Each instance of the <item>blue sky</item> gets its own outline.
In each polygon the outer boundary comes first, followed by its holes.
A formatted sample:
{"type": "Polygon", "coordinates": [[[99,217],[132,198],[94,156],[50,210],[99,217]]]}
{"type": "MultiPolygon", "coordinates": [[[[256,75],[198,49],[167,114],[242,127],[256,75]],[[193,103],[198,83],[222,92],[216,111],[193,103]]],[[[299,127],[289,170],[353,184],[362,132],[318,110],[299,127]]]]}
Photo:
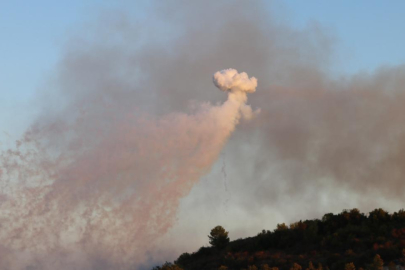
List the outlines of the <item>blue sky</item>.
{"type": "Polygon", "coordinates": [[[1,61],[0,70],[1,77],[0,84],[0,90],[2,94],[6,92],[9,98],[16,96],[20,98],[27,98],[40,83],[46,75],[54,66],[58,59],[60,50],[71,30],[85,20],[91,10],[99,6],[103,6],[103,1],[82,1],[76,0],[67,2],[44,0],[28,3],[28,1],[0,1],[0,35],[2,42],[0,42],[0,57],[1,61]],[[26,95],[19,95],[23,92],[26,95]]]}
{"type": "Polygon", "coordinates": [[[403,50],[405,47],[405,17],[403,16],[405,8],[405,1],[378,1],[374,0],[366,1],[351,1],[347,0],[337,1],[327,1],[315,0],[307,1],[287,0],[283,2],[284,8],[289,14],[289,22],[297,27],[301,27],[310,21],[317,21],[323,26],[330,29],[337,39],[337,53],[345,59],[337,63],[339,71],[350,74],[361,71],[371,71],[382,65],[396,65],[405,63],[405,57],[403,50]]]}
{"type": "Polygon", "coordinates": [[[87,21],[92,14],[96,15],[101,8],[108,8],[106,1],[95,0],[85,1],[78,0],[68,1],[61,1],[41,0],[33,2],[19,0],[15,1],[0,1],[0,97],[0,142],[8,139],[10,134],[15,135],[22,132],[26,125],[33,118],[35,106],[31,104],[36,92],[50,76],[59,58],[64,44],[76,28],[82,23],[87,21]]]}
{"type": "MultiPolygon", "coordinates": [[[[18,123],[26,121],[32,115],[29,104],[35,93],[51,74],[60,56],[64,44],[72,33],[84,22],[88,21],[97,16],[100,10],[111,8],[119,4],[101,0],[86,0],[61,1],[39,0],[34,2],[18,1],[0,1],[0,91],[1,95],[0,104],[0,124],[3,131],[11,132],[20,128],[18,123]]],[[[304,28],[309,22],[318,22],[336,37],[336,43],[333,69],[342,74],[351,74],[361,71],[372,71],[382,65],[397,65],[405,62],[405,56],[403,52],[405,45],[405,18],[403,14],[405,7],[405,1],[327,1],[315,0],[307,1],[287,0],[272,2],[273,14],[280,20],[298,28],[304,28]]],[[[133,9],[136,13],[137,4],[131,3],[133,9]]]]}

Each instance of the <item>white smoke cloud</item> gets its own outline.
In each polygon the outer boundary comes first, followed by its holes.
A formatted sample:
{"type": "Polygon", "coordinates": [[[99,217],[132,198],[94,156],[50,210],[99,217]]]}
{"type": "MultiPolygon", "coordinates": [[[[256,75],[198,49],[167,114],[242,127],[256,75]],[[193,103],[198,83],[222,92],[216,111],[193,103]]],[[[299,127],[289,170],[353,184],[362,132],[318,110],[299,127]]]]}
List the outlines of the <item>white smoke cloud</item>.
{"type": "Polygon", "coordinates": [[[221,71],[216,72],[213,77],[213,82],[220,90],[229,92],[229,100],[235,100],[236,104],[242,103],[239,107],[241,113],[244,119],[249,120],[253,118],[256,115],[260,113],[260,108],[255,111],[252,110],[251,106],[244,104],[247,99],[246,93],[253,93],[256,91],[257,83],[257,79],[254,77],[249,78],[247,73],[243,72],[239,73],[236,69],[229,68],[221,71]]]}
{"type": "Polygon", "coordinates": [[[238,73],[236,69],[229,68],[231,69],[226,69],[215,73],[213,79],[214,83],[217,87],[223,91],[240,91],[250,93],[256,92],[257,83],[257,79],[254,77],[249,78],[245,72],[238,73]]]}

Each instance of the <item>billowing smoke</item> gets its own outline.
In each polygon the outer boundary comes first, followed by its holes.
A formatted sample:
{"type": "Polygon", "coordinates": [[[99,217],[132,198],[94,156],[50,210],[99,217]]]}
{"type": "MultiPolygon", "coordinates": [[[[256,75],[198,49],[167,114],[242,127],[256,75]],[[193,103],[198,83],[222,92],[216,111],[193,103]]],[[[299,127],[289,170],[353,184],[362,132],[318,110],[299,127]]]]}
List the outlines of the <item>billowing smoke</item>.
{"type": "Polygon", "coordinates": [[[228,101],[238,107],[243,116],[247,119],[251,119],[254,115],[260,112],[260,110],[253,112],[250,106],[245,104],[247,100],[246,93],[252,93],[256,91],[257,84],[257,80],[255,77],[249,78],[247,74],[243,72],[239,74],[237,70],[233,69],[227,69],[220,71],[216,72],[213,79],[214,83],[217,87],[223,91],[229,91],[228,101]]]}
{"type": "Polygon", "coordinates": [[[239,74],[236,69],[227,69],[225,70],[219,71],[214,74],[214,83],[217,87],[223,91],[242,92],[252,93],[255,92],[257,85],[257,78],[253,77],[249,79],[248,75],[244,72],[239,74]]]}
{"type": "Polygon", "coordinates": [[[193,114],[173,113],[157,118],[131,112],[109,124],[108,130],[100,130],[92,140],[83,145],[83,137],[88,134],[87,127],[93,120],[84,113],[79,113],[78,118],[64,128],[53,125],[34,128],[19,142],[15,151],[9,151],[2,156],[2,180],[3,186],[1,209],[1,221],[2,269],[24,269],[28,266],[44,269],[129,269],[145,261],[146,252],[152,248],[157,239],[173,225],[180,199],[187,194],[200,177],[208,172],[242,116],[252,117],[251,107],[246,104],[247,94],[255,91],[257,84],[256,78],[249,79],[245,73],[238,74],[236,70],[228,69],[214,75],[214,82],[221,89],[226,86],[221,82],[221,75],[233,74],[233,78],[227,78],[228,100],[221,105],[214,106],[207,103],[197,106],[193,114]],[[46,149],[55,134],[66,137],[64,143],[58,142],[58,149],[46,149]]]}
{"type": "Polygon", "coordinates": [[[345,76],[332,73],[334,60],[346,57],[334,54],[335,36],[316,22],[298,30],[280,22],[268,7],[269,1],[154,1],[146,16],[134,19],[131,14],[111,12],[102,17],[94,29],[86,25],[84,33],[70,42],[50,81],[38,99],[42,112],[13,149],[4,152],[1,159],[0,234],[0,269],[21,269],[29,265],[41,269],[140,269],[166,259],[173,260],[182,252],[190,252],[207,243],[206,235],[212,227],[220,224],[230,231],[230,238],[254,235],[262,229],[273,229],[277,223],[321,216],[325,212],[340,211],[344,208],[359,207],[363,212],[379,206],[395,211],[403,206],[405,163],[405,70],[404,66],[382,68],[374,72],[345,76]],[[261,109],[259,116],[246,103],[246,94],[256,89],[256,80],[234,70],[225,70],[214,75],[214,83],[228,94],[228,100],[212,106],[221,99],[224,93],[210,90],[212,73],[224,67],[233,67],[260,78],[260,87],[248,100],[253,107],[261,109]],[[227,190],[220,188],[221,168],[215,163],[221,151],[226,151],[227,190]],[[225,192],[232,193],[225,216],[222,208],[225,192]]]}

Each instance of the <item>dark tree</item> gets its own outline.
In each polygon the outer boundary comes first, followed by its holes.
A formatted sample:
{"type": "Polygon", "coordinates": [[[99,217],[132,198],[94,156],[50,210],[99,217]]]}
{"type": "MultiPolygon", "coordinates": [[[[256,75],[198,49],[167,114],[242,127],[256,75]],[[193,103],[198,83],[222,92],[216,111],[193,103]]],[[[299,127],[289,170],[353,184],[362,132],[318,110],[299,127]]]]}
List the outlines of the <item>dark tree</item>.
{"type": "Polygon", "coordinates": [[[217,248],[220,249],[224,248],[229,242],[228,232],[221,226],[216,226],[216,227],[212,229],[209,236],[208,235],[209,241],[209,242],[212,246],[217,248]]]}

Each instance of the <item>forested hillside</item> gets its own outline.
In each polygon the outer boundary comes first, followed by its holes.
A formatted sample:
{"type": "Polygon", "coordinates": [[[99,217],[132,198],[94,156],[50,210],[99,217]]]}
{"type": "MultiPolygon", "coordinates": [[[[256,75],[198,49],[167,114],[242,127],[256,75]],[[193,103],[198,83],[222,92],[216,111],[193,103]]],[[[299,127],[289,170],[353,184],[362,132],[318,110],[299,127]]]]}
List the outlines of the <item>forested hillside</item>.
{"type": "Polygon", "coordinates": [[[324,215],[322,219],[299,221],[288,225],[279,223],[274,231],[264,230],[256,236],[229,242],[227,232],[220,226],[213,229],[209,237],[210,247],[201,247],[197,252],[183,254],[173,263],[169,263],[152,268],[156,270],[197,270],[201,269],[208,270],[242,269],[255,270],[259,269],[284,270],[353,270],[358,269],[381,270],[385,267],[394,270],[405,264],[405,211],[401,210],[391,214],[381,209],[376,209],[368,214],[361,213],[357,208],[336,214],[329,213],[324,215]]]}

